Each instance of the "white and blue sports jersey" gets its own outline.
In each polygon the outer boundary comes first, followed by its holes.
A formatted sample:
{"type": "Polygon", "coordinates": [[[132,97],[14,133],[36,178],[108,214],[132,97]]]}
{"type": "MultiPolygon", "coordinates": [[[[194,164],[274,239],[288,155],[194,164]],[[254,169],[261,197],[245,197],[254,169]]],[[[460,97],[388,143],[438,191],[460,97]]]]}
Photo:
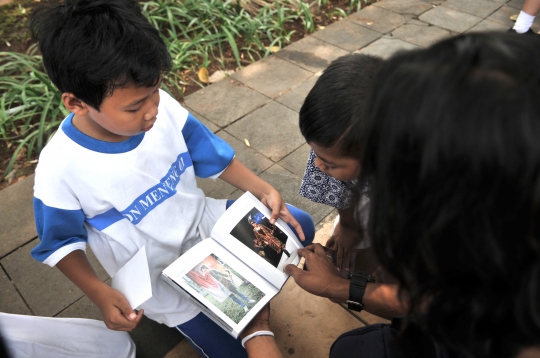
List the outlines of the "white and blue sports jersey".
{"type": "Polygon", "coordinates": [[[196,316],[200,311],[160,279],[161,271],[200,240],[209,236],[213,224],[225,210],[225,201],[206,198],[196,184],[196,176],[217,178],[234,158],[234,150],[192,116],[175,99],[160,90],[160,101],[156,123],[150,131],[133,136],[120,143],[103,142],[85,135],[72,125],[72,114],[65,119],[57,132],[41,153],[35,179],[34,194],[35,219],[40,242],[32,251],[33,258],[54,267],[64,256],[77,249],[85,250],[87,242],[111,278],[145,244],[152,283],[153,297],[141,306],[148,317],[169,326],[181,324],[196,316]]]}

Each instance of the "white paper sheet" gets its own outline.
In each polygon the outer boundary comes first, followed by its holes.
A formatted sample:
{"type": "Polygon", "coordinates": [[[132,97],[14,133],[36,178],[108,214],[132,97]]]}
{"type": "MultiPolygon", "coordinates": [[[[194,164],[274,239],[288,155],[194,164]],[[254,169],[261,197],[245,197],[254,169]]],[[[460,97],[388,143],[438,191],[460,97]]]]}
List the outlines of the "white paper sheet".
{"type": "Polygon", "coordinates": [[[137,308],[152,296],[151,282],[145,247],[144,245],[115,275],[112,280],[112,287],[121,292],[127,299],[133,309],[137,308]]]}

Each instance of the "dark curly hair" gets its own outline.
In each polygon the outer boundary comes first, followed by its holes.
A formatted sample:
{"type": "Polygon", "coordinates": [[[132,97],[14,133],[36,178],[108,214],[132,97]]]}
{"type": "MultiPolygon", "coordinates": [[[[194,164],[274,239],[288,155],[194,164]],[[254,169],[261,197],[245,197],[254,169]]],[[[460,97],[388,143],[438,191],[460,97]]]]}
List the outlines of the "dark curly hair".
{"type": "Polygon", "coordinates": [[[408,291],[411,315],[424,311],[428,303],[427,327],[434,337],[458,357],[510,357],[516,355],[522,347],[540,346],[540,64],[540,37],[501,33],[476,33],[450,38],[425,49],[397,54],[386,62],[376,77],[372,95],[367,102],[362,169],[362,178],[373,178],[370,231],[376,253],[384,267],[397,277],[403,289],[408,291]]]}
{"type": "Polygon", "coordinates": [[[166,47],[157,29],[153,27],[142,13],[139,3],[134,0],[65,0],[63,5],[53,4],[45,4],[36,8],[30,16],[30,28],[33,38],[38,41],[45,68],[52,81],[61,92],[70,92],[83,101],[98,110],[104,98],[112,94],[114,89],[132,83],[138,86],[151,87],[157,84],[162,75],[170,71],[172,62],[166,47]]]}

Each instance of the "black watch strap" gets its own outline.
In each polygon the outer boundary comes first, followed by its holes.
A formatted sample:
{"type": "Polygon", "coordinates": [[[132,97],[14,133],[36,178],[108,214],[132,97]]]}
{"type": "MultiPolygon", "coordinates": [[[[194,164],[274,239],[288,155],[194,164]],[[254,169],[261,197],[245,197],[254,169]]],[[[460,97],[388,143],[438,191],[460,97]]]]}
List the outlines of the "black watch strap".
{"type": "Polygon", "coordinates": [[[363,308],[362,300],[365,290],[367,283],[375,281],[372,276],[363,272],[351,272],[351,280],[349,290],[349,298],[347,301],[348,305],[348,309],[356,311],[361,311],[363,308]]]}

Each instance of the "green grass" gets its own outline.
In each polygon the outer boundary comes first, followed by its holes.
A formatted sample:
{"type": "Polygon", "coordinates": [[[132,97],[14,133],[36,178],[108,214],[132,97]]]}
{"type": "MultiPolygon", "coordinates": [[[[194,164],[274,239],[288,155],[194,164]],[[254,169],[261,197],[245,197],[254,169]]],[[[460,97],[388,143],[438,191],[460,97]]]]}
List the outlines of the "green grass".
{"type": "Polygon", "coordinates": [[[0,52],[0,92],[2,96],[0,100],[0,139],[7,142],[13,151],[13,155],[5,170],[4,177],[12,170],[16,158],[23,147],[27,147],[27,159],[29,160],[37,155],[52,136],[63,118],[68,114],[61,101],[61,95],[45,73],[42,66],[41,56],[20,54],[11,52],[0,52]]]}
{"type": "MultiPolygon", "coordinates": [[[[151,23],[160,30],[173,59],[173,67],[169,81],[180,90],[184,82],[182,75],[187,69],[191,71],[209,66],[212,61],[218,61],[225,70],[225,62],[233,62],[240,68],[246,63],[253,62],[269,54],[268,48],[272,46],[282,47],[290,42],[291,33],[286,30],[285,23],[302,19],[301,14],[298,10],[278,1],[263,8],[254,16],[249,14],[245,9],[231,1],[213,0],[184,0],[180,2],[176,0],[160,0],[141,3],[151,23]],[[232,57],[227,59],[223,53],[226,47],[231,49],[232,57]]],[[[306,24],[312,32],[313,26],[306,24]]]]}
{"type": "MultiPolygon", "coordinates": [[[[182,87],[197,80],[194,75],[202,67],[206,68],[216,63],[225,68],[232,63],[239,68],[269,55],[273,47],[281,48],[290,43],[293,31],[286,29],[291,22],[302,23],[307,34],[315,31],[315,21],[313,11],[327,5],[327,0],[315,0],[309,3],[297,0],[273,0],[253,14],[231,0],[158,0],[140,2],[143,10],[152,24],[159,29],[172,57],[174,67],[165,82],[176,89],[176,93],[182,94],[182,87]]],[[[61,102],[60,94],[44,72],[40,58],[31,48],[30,53],[0,52],[0,140],[5,142],[12,157],[3,174],[3,179],[10,173],[21,150],[26,147],[27,160],[35,158],[55,132],[62,119],[68,114],[61,102]]],[[[32,0],[16,0],[16,4],[0,7],[0,34],[7,40],[24,42],[27,33],[19,31],[26,26],[25,21],[32,0]],[[5,29],[11,29],[9,35],[5,29]]],[[[346,16],[348,12],[356,11],[366,0],[350,0],[348,11],[342,9],[327,12],[327,16],[346,16]]]]}

